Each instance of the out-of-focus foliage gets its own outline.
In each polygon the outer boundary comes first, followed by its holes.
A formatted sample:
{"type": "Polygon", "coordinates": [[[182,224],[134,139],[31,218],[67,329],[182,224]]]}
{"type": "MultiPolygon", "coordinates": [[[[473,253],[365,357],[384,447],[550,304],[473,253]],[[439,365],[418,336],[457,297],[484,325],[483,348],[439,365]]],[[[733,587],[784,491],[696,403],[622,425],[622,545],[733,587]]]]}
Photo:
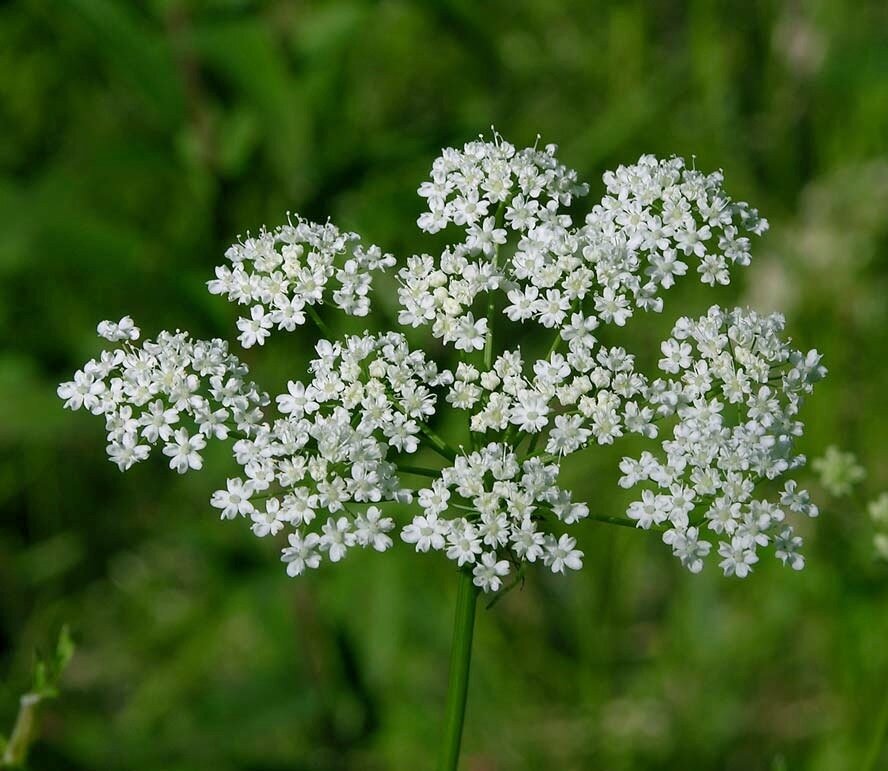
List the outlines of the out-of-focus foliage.
{"type": "Polygon", "coordinates": [[[58,697],[60,680],[74,653],[74,646],[68,626],[63,626],[54,649],[50,655],[46,656],[37,655],[34,665],[33,681],[29,690],[20,697],[18,713],[9,736],[0,735],[0,768],[13,768],[25,765],[30,747],[39,735],[39,717],[40,707],[44,702],[58,697]]]}
{"type": "MultiPolygon", "coordinates": [[[[201,473],[179,480],[157,461],[122,475],[105,460],[101,427],[87,416],[62,413],[54,385],[99,349],[94,323],[130,312],[147,332],[167,327],[232,336],[234,311],[202,285],[237,233],[281,222],[287,209],[336,221],[402,256],[425,248],[414,221],[421,204],[414,191],[442,144],[461,143],[494,124],[515,143],[560,142],[563,160],[582,171],[597,198],[600,171],[644,153],[695,155],[700,168],[724,167],[729,191],[759,207],[773,222],[752,266],[731,290],[685,289],[645,331],[653,344],[679,314],[734,301],[787,310],[791,334],[804,347],[820,347],[831,373],[807,408],[804,450],[814,457],[831,444],[854,451],[867,470],[866,498],[888,487],[888,208],[888,6],[875,0],[722,3],[636,0],[610,4],[577,0],[251,2],[247,0],[20,0],[0,7],[0,726],[12,725],[36,644],[68,620],[81,644],[30,756],[33,769],[240,770],[429,768],[441,713],[455,582],[451,565],[409,554],[352,556],[344,566],[295,581],[285,578],[274,547],[213,518],[206,498],[230,465],[222,452],[201,473]]],[[[822,490],[823,516],[808,529],[808,567],[800,574],[762,563],[747,582],[686,574],[650,535],[588,522],[577,531],[587,568],[566,580],[539,575],[479,616],[465,747],[467,769],[843,769],[888,767],[888,748],[881,748],[888,672],[888,566],[874,557],[872,523],[862,501],[832,505],[822,490]]],[[[604,513],[619,512],[626,498],[616,485],[619,447],[567,468],[564,475],[604,513]]],[[[307,352],[297,333],[246,356],[268,388],[278,388],[307,352]]]]}

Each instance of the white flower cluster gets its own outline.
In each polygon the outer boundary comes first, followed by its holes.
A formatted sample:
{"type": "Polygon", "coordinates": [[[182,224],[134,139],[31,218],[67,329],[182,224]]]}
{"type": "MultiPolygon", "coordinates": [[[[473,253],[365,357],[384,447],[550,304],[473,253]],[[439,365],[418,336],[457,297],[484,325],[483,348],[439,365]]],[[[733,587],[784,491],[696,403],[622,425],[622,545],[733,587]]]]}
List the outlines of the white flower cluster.
{"type": "MultiPolygon", "coordinates": [[[[680,157],[662,161],[644,155],[638,163],[603,175],[608,194],[587,215],[584,226],[576,228],[565,210],[574,196],[587,193],[587,187],[576,184],[576,174],[555,161],[553,144],[544,153],[531,148],[517,153],[507,142],[490,143],[472,142],[461,151],[449,150],[433,165],[432,180],[418,188],[430,205],[418,222],[423,229],[433,233],[451,223],[464,227],[465,240],[444,250],[438,259],[427,255],[412,257],[400,272],[401,323],[416,326],[431,322],[433,334],[463,351],[483,350],[493,317],[477,317],[473,306],[479,296],[503,289],[508,299],[501,311],[512,321],[532,321],[567,334],[603,323],[623,326],[636,309],[662,311],[661,289],[668,289],[689,269],[686,260],[695,259],[702,282],[728,284],[730,264],[748,265],[750,241],[744,233],[762,234],[769,224],[744,202],[733,203],[723,190],[721,172],[706,175],[687,167],[680,157]],[[508,260],[501,259],[510,231],[518,235],[508,260]]],[[[488,312],[497,306],[490,298],[488,312]]]]}
{"type": "Polygon", "coordinates": [[[481,240],[468,246],[489,253],[492,246],[483,238],[484,224],[492,207],[508,204],[513,211],[505,218],[519,230],[531,229],[539,219],[545,221],[547,210],[570,205],[574,196],[588,193],[588,185],[577,182],[577,173],[556,160],[557,145],[549,144],[542,152],[535,147],[516,151],[515,147],[495,134],[493,143],[482,140],[467,143],[462,150],[447,147],[433,163],[430,181],[423,183],[417,192],[427,201],[428,210],[419,217],[417,224],[425,232],[436,233],[451,223],[464,227],[481,240]],[[475,227],[480,222],[481,230],[475,227]]]}
{"type": "MultiPolygon", "coordinates": [[[[123,347],[104,352],[75,373],[74,380],[59,385],[58,394],[72,411],[82,408],[105,417],[109,458],[123,471],[148,457],[152,446],[162,444],[171,468],[181,473],[202,467],[201,451],[209,438],[226,439],[232,429],[246,435],[253,432],[262,419],[262,407],[268,403],[268,396],[246,381],[247,369],[228,349],[227,342],[217,339],[208,341],[192,340],[186,332],[162,332],[155,341],[146,340],[139,348],[125,343],[123,347]]],[[[118,322],[103,321],[97,328],[102,336],[113,341],[137,339],[139,333],[129,316],[118,322]]]]}
{"type": "Polygon", "coordinates": [[[106,340],[113,342],[124,341],[135,341],[139,339],[141,332],[130,316],[125,316],[117,322],[113,322],[109,320],[104,320],[97,325],[97,330],[98,335],[106,340]]]}
{"type": "Polygon", "coordinates": [[[331,223],[318,224],[296,217],[296,225],[291,222],[272,231],[263,230],[258,234],[228,248],[226,256],[233,266],[222,265],[216,268],[216,278],[207,283],[212,294],[225,294],[230,301],[251,306],[249,318],[243,317],[238,320],[239,340],[245,348],[263,344],[275,326],[281,330],[291,331],[306,322],[305,311],[313,312],[312,306],[329,303],[352,316],[366,316],[370,308],[370,294],[373,271],[382,271],[395,265],[394,257],[374,246],[364,249],[356,233],[344,233],[331,223]]]}
{"type": "Polygon", "coordinates": [[[572,502],[569,494],[555,484],[559,471],[558,464],[547,464],[538,457],[519,462],[518,457],[507,445],[492,443],[480,451],[457,457],[453,466],[444,469],[432,485],[419,491],[418,502],[424,513],[403,529],[402,538],[421,552],[432,550],[443,551],[460,566],[472,565],[476,584],[485,591],[497,591],[509,570],[510,563],[543,561],[553,572],[564,572],[565,567],[576,570],[582,567],[582,552],[575,549],[576,541],[565,534],[558,539],[537,529],[544,517],[553,517],[569,525],[589,515],[586,504],[572,502]],[[448,518],[441,517],[450,510],[465,511],[464,515],[448,518]],[[499,559],[499,552],[508,555],[509,560],[499,559]]]}
{"type": "MultiPolygon", "coordinates": [[[[582,567],[582,553],[565,530],[586,517],[657,530],[687,568],[697,573],[715,544],[726,575],[746,576],[765,545],[795,570],[804,565],[789,514],[817,515],[817,508],[791,478],[768,500],[767,486],[805,462],[794,450],[801,400],[825,373],[816,350],[804,355],[782,340],[783,318],[715,307],[697,321],[682,317],[661,347],[658,376],[640,372],[636,355],[608,340],[639,310],[663,311],[663,293],[692,266],[705,284],[727,284],[730,266],[749,264],[750,237],[768,228],[755,210],[726,196],[721,173],[703,174],[677,158],[661,161],[649,156],[604,175],[605,196],[577,226],[566,209],[589,190],[555,156],[555,146],[518,150],[495,134],[493,142],[477,141],[443,152],[419,192],[429,206],[417,224],[431,234],[454,226],[463,233],[438,256],[412,256],[399,269],[400,325],[427,329],[446,345],[411,350],[403,333],[391,331],[318,341],[307,381],[294,380],[276,400],[277,417],[262,415],[268,398],[245,380],[246,370],[219,341],[193,343],[186,335],[163,333],[156,342],[132,347],[139,334],[131,319],[99,325],[101,334],[124,345],[89,364],[58,390],[69,406],[107,415],[110,457],[124,470],[161,440],[174,469],[199,468],[204,437],[232,435],[234,460],[243,470],[210,500],[225,518],[248,517],[256,536],[288,535],[282,557],[291,576],[342,559],[352,547],[388,550],[396,531],[419,552],[443,551],[485,591],[498,591],[508,575],[539,561],[555,572],[582,567]],[[632,433],[660,441],[660,451],[622,460],[622,487],[644,486],[625,518],[591,511],[557,484],[562,457],[597,444],[606,445],[632,433]],[[521,338],[523,323],[533,322],[535,334],[521,338]],[[192,431],[178,423],[187,414],[192,431]]],[[[209,290],[251,308],[238,323],[244,348],[263,343],[274,327],[291,330],[310,318],[324,331],[314,307],[325,302],[358,317],[369,313],[372,274],[396,263],[376,247],[362,248],[356,235],[301,220],[231,247],[209,290]]]]}
{"type": "Polygon", "coordinates": [[[427,255],[412,257],[399,272],[401,310],[399,322],[414,327],[431,322],[433,334],[463,351],[483,350],[492,319],[476,317],[470,309],[480,294],[515,285],[516,280],[540,280],[540,286],[559,287],[548,300],[543,296],[532,306],[554,326],[565,317],[564,310],[577,295],[578,286],[560,287],[577,246],[576,234],[570,230],[571,218],[562,211],[578,195],[586,194],[589,186],[576,183],[576,174],[554,158],[556,147],[550,144],[543,152],[531,147],[517,152],[513,146],[497,137],[494,143],[477,141],[467,144],[462,151],[448,148],[434,164],[431,181],[420,186],[418,194],[427,199],[429,209],[417,222],[424,231],[434,233],[453,223],[465,229],[465,239],[448,249],[437,259],[427,255]],[[508,230],[522,234],[517,253],[508,265],[498,264],[499,247],[507,242],[508,230]]]}
{"type": "Polygon", "coordinates": [[[437,404],[436,388],[453,380],[449,371],[441,371],[420,352],[410,351],[403,335],[394,332],[378,335],[351,336],[339,344],[321,340],[316,347],[318,357],[310,363],[313,379],[308,383],[289,381],[287,392],[275,398],[282,418],[258,426],[254,433],[234,443],[235,458],[246,478],[228,479],[226,490],[218,490],[210,501],[226,518],[251,515],[254,533],[260,536],[277,533],[286,526],[291,527],[290,548],[282,554],[292,575],[319,564],[323,552],[331,562],[339,561],[354,544],[385,550],[392,542],[385,533],[393,527],[392,519],[381,517],[377,506],[358,513],[368,504],[412,501],[412,490],[401,486],[396,459],[417,452],[423,429],[437,404]],[[319,510],[338,516],[327,519],[320,534],[309,530],[319,510]],[[265,502],[257,508],[252,500],[255,494],[265,502]]]}
{"type": "Polygon", "coordinates": [[[660,370],[678,377],[653,383],[650,398],[661,418],[676,418],[670,437],[662,442],[663,458],[646,451],[638,458],[623,458],[621,486],[630,487],[645,481],[655,484],[630,506],[627,514],[641,527],[666,526],[663,539],[691,572],[698,572],[712,545],[701,534],[701,527],[723,538],[718,549],[725,574],[744,577],[758,560],[757,549],[773,543],[778,559],[798,570],[805,564],[798,550],[801,542],[785,519],[787,511],[814,517],[819,513],[804,490],[798,489],[794,480],[787,481],[777,504],[755,495],[758,482],[775,479],[805,463],[804,456],[794,454],[793,443],[804,427],[797,417],[802,398],[825,373],[816,350],[806,355],[789,347],[780,337],[785,321],[779,314],[762,316],[750,310],[725,311],[715,306],[700,319],[681,318],[676,322],[671,338],[661,344],[660,370]]]}
{"type": "Polygon", "coordinates": [[[866,471],[853,453],[840,450],[836,445],[829,445],[822,456],[814,459],[811,465],[813,470],[818,474],[820,483],[827,492],[836,497],[848,496],[856,486],[866,478],[866,471]]]}
{"type": "Polygon", "coordinates": [[[647,154],[632,166],[623,166],[602,176],[608,193],[587,215],[582,237],[584,255],[594,268],[596,281],[603,291],[595,290],[595,306],[602,321],[622,326],[631,314],[633,305],[642,309],[661,311],[663,306],[660,290],[672,288],[676,278],[686,274],[689,260],[696,259],[701,282],[711,285],[730,283],[730,265],[748,266],[750,259],[750,240],[745,233],[760,235],[768,229],[768,222],[744,202],[733,202],[723,190],[723,173],[717,172],[706,175],[695,169],[689,169],[681,157],[661,161],[647,154]]]}
{"type": "Polygon", "coordinates": [[[598,444],[610,444],[626,431],[654,437],[658,431],[653,423],[654,410],[643,405],[647,394],[647,379],[634,369],[634,358],[621,348],[601,348],[592,356],[594,338],[585,334],[571,339],[573,349],[566,356],[556,352],[534,362],[532,377],[525,374],[520,350],[508,351],[495,360],[490,370],[481,371],[473,365],[461,362],[456,370],[454,382],[446,398],[455,408],[471,411],[470,431],[481,433],[508,430],[518,444],[523,434],[541,435],[547,431],[546,452],[556,456],[564,456],[585,448],[593,437],[598,444]]]}

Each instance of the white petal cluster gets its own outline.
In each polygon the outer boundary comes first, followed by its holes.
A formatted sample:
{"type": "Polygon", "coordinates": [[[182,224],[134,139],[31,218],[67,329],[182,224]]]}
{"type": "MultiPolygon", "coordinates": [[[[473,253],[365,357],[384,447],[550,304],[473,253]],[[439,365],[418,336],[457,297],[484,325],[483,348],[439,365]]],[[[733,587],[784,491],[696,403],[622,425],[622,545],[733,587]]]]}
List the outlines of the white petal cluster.
{"type": "Polygon", "coordinates": [[[662,344],[661,370],[676,377],[653,383],[650,402],[658,404],[657,416],[674,421],[671,435],[661,443],[662,455],[645,452],[638,458],[623,458],[621,486],[630,487],[640,483],[654,483],[628,509],[628,516],[642,528],[665,527],[663,539],[690,571],[698,572],[712,546],[705,534],[719,537],[718,550],[725,575],[745,576],[758,560],[757,549],[773,543],[779,560],[799,570],[805,562],[798,552],[801,542],[787,522],[787,513],[818,515],[806,491],[798,489],[794,480],[788,480],[776,503],[756,494],[757,485],[779,477],[805,463],[805,457],[794,452],[794,443],[804,427],[797,417],[802,398],[825,373],[816,350],[805,354],[791,348],[780,337],[785,321],[779,314],[764,316],[748,310],[725,311],[716,306],[700,319],[679,318],[669,339],[662,344]]]}
{"type": "Polygon", "coordinates": [[[318,566],[323,558],[333,562],[341,560],[352,545],[369,546],[381,552],[392,545],[387,533],[395,525],[373,505],[382,502],[411,502],[414,492],[401,484],[396,460],[417,452],[426,422],[436,413],[437,389],[453,380],[448,370],[441,371],[420,352],[410,350],[402,334],[350,336],[341,343],[322,340],[316,345],[317,357],[310,364],[311,382],[289,381],[287,392],[276,397],[280,419],[257,426],[252,434],[234,443],[234,456],[245,477],[228,480],[226,489],[216,491],[211,502],[225,518],[250,516],[256,536],[274,535],[287,527],[291,546],[282,554],[292,575],[318,566]],[[330,515],[319,527],[312,527],[320,511],[330,515]]]}
{"type": "Polygon", "coordinates": [[[231,264],[216,267],[216,279],[207,282],[210,293],[226,295],[229,301],[251,306],[249,316],[238,319],[239,340],[245,348],[263,344],[274,328],[291,331],[306,322],[306,310],[316,305],[330,304],[351,316],[366,316],[371,308],[369,296],[374,271],[383,271],[395,264],[394,257],[375,246],[363,247],[359,235],[341,231],[331,223],[317,224],[297,217],[295,221],[271,231],[263,230],[255,237],[250,237],[228,249],[225,255],[231,264]]]}
{"type": "Polygon", "coordinates": [[[730,265],[749,265],[749,234],[763,234],[769,224],[745,203],[732,201],[724,192],[721,172],[704,175],[676,157],[662,162],[649,155],[602,177],[608,192],[586,217],[585,224],[577,228],[565,210],[575,196],[587,193],[587,187],[577,184],[575,174],[556,161],[552,144],[543,152],[530,149],[516,153],[512,146],[500,140],[494,143],[472,142],[461,151],[449,148],[433,165],[431,180],[418,189],[430,206],[418,222],[423,229],[433,233],[452,223],[464,228],[464,238],[436,258],[429,255],[413,256],[399,272],[402,325],[431,324],[433,335],[465,352],[482,349],[494,319],[477,315],[476,299],[488,295],[489,310],[501,310],[512,322],[532,321],[566,335],[605,324],[624,326],[636,309],[662,311],[661,290],[671,288],[693,260],[704,284],[728,284],[730,265]],[[498,289],[506,296],[503,302],[492,297],[498,289]]]}
{"type": "MultiPolygon", "coordinates": [[[[232,430],[249,435],[262,419],[262,407],[268,403],[268,396],[258,390],[254,383],[246,381],[247,369],[229,350],[224,340],[193,340],[186,332],[161,332],[156,341],[147,340],[137,347],[128,345],[105,352],[75,373],[74,379],[59,386],[58,395],[72,411],[83,408],[106,419],[108,457],[123,471],[148,457],[152,446],[161,445],[172,469],[181,473],[202,467],[201,452],[210,438],[226,439],[232,430]]],[[[138,331],[126,316],[118,325],[105,322],[99,325],[99,332],[109,340],[134,339],[138,331]]]]}
{"type": "Polygon", "coordinates": [[[532,435],[534,448],[544,434],[546,452],[554,456],[565,456],[587,447],[593,440],[599,444],[611,444],[625,433],[636,433],[649,437],[657,436],[657,426],[653,423],[654,409],[646,404],[648,393],[648,379],[636,370],[634,357],[621,348],[600,347],[593,354],[596,338],[587,334],[571,338],[570,350],[566,355],[556,352],[533,362],[531,373],[526,373],[520,350],[507,351],[495,360],[490,371],[463,362],[457,367],[452,385],[446,398],[453,406],[471,413],[469,421],[471,430],[480,434],[504,431],[518,445],[524,436],[532,435]]]}
{"type": "Polygon", "coordinates": [[[581,234],[583,256],[595,272],[595,285],[592,290],[595,307],[602,322],[623,326],[636,309],[662,311],[661,290],[671,288],[678,277],[686,274],[692,261],[702,282],[709,285],[729,284],[731,265],[747,266],[750,261],[750,234],[760,235],[768,229],[768,222],[744,202],[733,202],[723,189],[723,173],[715,172],[708,175],[687,166],[682,158],[661,160],[646,154],[634,165],[621,167],[602,176],[608,192],[587,216],[581,234]]]}
{"type": "Polygon", "coordinates": [[[520,563],[541,561],[554,572],[563,573],[566,567],[575,570],[582,567],[582,552],[575,548],[576,540],[566,535],[557,538],[552,534],[539,529],[540,524],[556,521],[571,525],[589,515],[586,504],[572,502],[569,493],[557,487],[558,465],[534,457],[523,461],[505,444],[492,443],[479,451],[457,457],[453,466],[444,469],[432,485],[419,491],[418,501],[423,512],[402,530],[401,538],[421,552],[432,550],[442,551],[460,566],[473,566],[474,583],[485,591],[496,591],[509,571],[510,562],[517,567],[520,563]],[[467,512],[460,516],[441,516],[454,511],[467,512]]]}
{"type": "MultiPolygon", "coordinates": [[[[576,196],[586,194],[589,186],[578,183],[576,173],[555,160],[556,146],[550,145],[542,151],[532,148],[519,151],[496,136],[496,142],[470,142],[462,150],[446,149],[433,165],[431,180],[420,186],[419,194],[427,200],[428,209],[417,222],[424,231],[434,233],[453,223],[464,230],[463,241],[445,249],[438,259],[425,255],[411,257],[399,272],[401,309],[399,322],[414,327],[431,323],[433,335],[465,352],[484,349],[489,321],[470,309],[479,295],[519,286],[518,281],[529,281],[532,266],[542,261],[549,265],[542,280],[549,289],[557,285],[578,246],[576,235],[571,229],[571,217],[563,212],[576,196]],[[510,232],[521,234],[517,253],[509,264],[498,264],[499,252],[510,232]]],[[[550,328],[561,322],[576,293],[572,285],[553,289],[554,295],[542,294],[527,312],[544,316],[550,328]]]]}
{"type": "Polygon", "coordinates": [[[555,157],[558,146],[551,144],[541,151],[535,147],[518,150],[495,133],[493,142],[478,140],[467,143],[462,150],[447,147],[434,162],[429,180],[419,187],[418,194],[427,201],[428,210],[419,217],[417,224],[425,232],[436,233],[451,223],[461,226],[475,239],[472,245],[481,251],[490,251],[489,238],[485,237],[485,221],[496,207],[508,203],[512,211],[506,218],[518,229],[527,230],[547,218],[546,210],[570,205],[574,197],[588,193],[588,185],[577,182],[577,172],[560,163],[555,157]]]}
{"type": "Polygon", "coordinates": [[[113,322],[109,320],[104,320],[97,325],[97,330],[98,335],[106,340],[113,342],[124,341],[135,341],[139,339],[140,335],[140,329],[134,323],[133,319],[129,316],[125,316],[117,322],[113,322]]]}
{"type": "MultiPolygon", "coordinates": [[[[825,373],[816,350],[803,354],[782,338],[783,317],[714,306],[701,319],[680,318],[658,351],[636,350],[618,337],[637,311],[663,311],[663,292],[693,270],[706,285],[728,284],[731,268],[750,262],[750,238],[768,227],[755,210],[725,194],[722,173],[703,174],[679,158],[660,160],[648,155],[603,176],[605,195],[577,224],[568,210],[589,188],[556,158],[555,145],[518,149],[496,136],[443,151],[418,191],[428,206],[417,222],[422,231],[454,235],[440,254],[411,256],[398,269],[399,325],[431,334],[420,350],[398,330],[317,340],[310,370],[269,403],[222,341],[193,341],[183,333],[166,333],[135,348],[139,332],[129,317],[99,325],[100,335],[123,346],[89,363],[58,389],[67,406],[106,415],[111,459],[125,470],[160,442],[172,468],[181,472],[200,467],[205,439],[230,437],[238,472],[212,495],[211,504],[226,519],[245,518],[255,536],[287,538],[281,556],[291,576],[340,560],[354,547],[387,551],[397,536],[420,552],[441,551],[488,593],[519,579],[528,563],[542,563],[556,573],[581,568],[583,555],[568,528],[586,518],[613,522],[612,512],[592,512],[557,483],[563,457],[634,434],[658,442],[654,450],[622,459],[620,486],[641,488],[619,523],[657,532],[690,572],[699,571],[710,557],[729,575],[748,576],[765,546],[794,570],[805,565],[790,515],[817,515],[809,494],[786,476],[805,462],[793,447],[803,428],[798,416],[802,400],[825,373]],[[658,361],[659,372],[646,372],[643,362],[658,361]]],[[[357,235],[299,218],[231,247],[208,289],[250,309],[238,322],[241,346],[262,345],[274,328],[292,330],[310,320],[329,338],[316,306],[329,305],[353,317],[369,314],[373,274],[396,266],[378,247],[363,248],[357,235]]]]}

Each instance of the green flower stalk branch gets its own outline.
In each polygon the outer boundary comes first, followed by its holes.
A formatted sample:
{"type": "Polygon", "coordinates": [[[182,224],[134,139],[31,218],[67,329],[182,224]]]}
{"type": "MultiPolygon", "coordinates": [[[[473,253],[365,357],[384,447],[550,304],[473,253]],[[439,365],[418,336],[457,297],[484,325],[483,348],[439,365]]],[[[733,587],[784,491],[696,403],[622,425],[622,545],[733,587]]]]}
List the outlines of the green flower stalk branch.
{"type": "Polygon", "coordinates": [[[74,646],[67,627],[62,627],[54,650],[50,656],[36,660],[32,688],[19,698],[19,710],[9,737],[5,738],[0,734],[0,768],[24,768],[31,746],[38,739],[40,708],[44,703],[57,697],[59,693],[59,681],[74,654],[74,646]]]}
{"type": "Polygon", "coordinates": [[[249,379],[249,370],[223,339],[197,340],[178,330],[143,342],[131,317],[98,325],[99,335],[117,345],[90,361],[57,391],[67,407],[101,415],[107,428],[109,458],[123,471],[148,459],[156,447],[179,474],[202,468],[206,442],[230,440],[236,472],[209,500],[224,520],[246,519],[257,538],[286,538],[279,555],[290,577],[344,560],[355,547],[385,553],[399,540],[419,553],[439,553],[459,568],[460,584],[442,767],[455,768],[461,734],[476,591],[496,595],[538,565],[560,575],[583,568],[579,523],[587,519],[654,532],[686,569],[695,574],[716,556],[725,576],[747,577],[765,551],[796,571],[805,565],[793,520],[819,511],[790,475],[806,462],[796,450],[802,404],[826,371],[816,350],[798,351],[784,338],[783,316],[714,305],[697,317],[679,317],[657,351],[632,353],[631,322],[639,314],[664,312],[666,292],[691,272],[709,286],[729,284],[732,269],[751,263],[751,240],[767,230],[767,221],[753,208],[728,196],[721,172],[704,174],[679,159],[646,157],[603,175],[604,195],[576,222],[573,206],[590,188],[558,159],[555,145],[518,149],[495,133],[492,138],[444,150],[417,191],[427,204],[417,223],[423,232],[450,236],[442,252],[397,258],[328,222],[319,224],[298,217],[232,245],[207,288],[246,309],[237,322],[241,347],[263,346],[271,334],[313,324],[315,358],[274,399],[249,379]],[[621,459],[614,483],[637,491],[623,515],[593,512],[560,481],[563,459],[634,435],[649,441],[650,448],[621,459]],[[394,273],[398,306],[397,328],[333,337],[329,313],[371,317],[375,288],[394,273]]]}

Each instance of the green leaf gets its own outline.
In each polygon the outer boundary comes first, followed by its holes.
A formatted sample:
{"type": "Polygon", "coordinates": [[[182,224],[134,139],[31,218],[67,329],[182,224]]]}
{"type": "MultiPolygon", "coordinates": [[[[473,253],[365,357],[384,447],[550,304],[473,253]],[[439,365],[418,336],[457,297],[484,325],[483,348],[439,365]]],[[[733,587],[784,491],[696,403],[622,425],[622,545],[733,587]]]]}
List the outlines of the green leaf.
{"type": "Polygon", "coordinates": [[[68,625],[63,625],[60,631],[59,637],[56,649],[56,660],[57,674],[60,676],[69,663],[74,654],[75,648],[68,625]]]}
{"type": "Polygon", "coordinates": [[[49,680],[46,663],[42,660],[38,660],[34,669],[34,685],[33,690],[37,693],[43,693],[48,687],[49,680]]]}
{"type": "Polygon", "coordinates": [[[56,698],[59,694],[58,685],[62,674],[73,656],[75,647],[71,637],[69,627],[65,625],[60,629],[59,637],[52,656],[48,658],[42,657],[38,651],[36,655],[36,663],[34,668],[33,693],[41,699],[49,699],[56,698]]]}

